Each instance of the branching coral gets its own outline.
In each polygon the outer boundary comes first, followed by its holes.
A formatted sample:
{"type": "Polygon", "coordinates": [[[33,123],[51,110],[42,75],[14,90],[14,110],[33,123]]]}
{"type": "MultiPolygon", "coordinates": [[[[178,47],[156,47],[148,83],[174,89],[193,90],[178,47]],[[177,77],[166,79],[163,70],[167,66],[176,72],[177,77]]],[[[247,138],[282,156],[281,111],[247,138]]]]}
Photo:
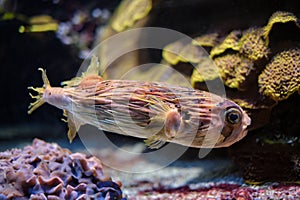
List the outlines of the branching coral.
{"type": "Polygon", "coordinates": [[[114,182],[109,178],[104,177],[100,160],[94,157],[88,157],[84,154],[78,153],[73,154],[69,151],[60,147],[55,144],[50,144],[40,140],[34,139],[32,146],[27,146],[22,150],[18,149],[14,149],[0,153],[0,199],[16,199],[14,198],[43,200],[50,199],[104,199],[122,199],[122,193],[120,189],[120,185],[114,182]]]}
{"type": "Polygon", "coordinates": [[[258,80],[260,88],[260,92],[267,96],[269,96],[275,100],[278,101],[286,99],[292,94],[300,89],[300,48],[294,48],[296,49],[287,50],[280,53],[275,56],[260,75],[258,80]]]}

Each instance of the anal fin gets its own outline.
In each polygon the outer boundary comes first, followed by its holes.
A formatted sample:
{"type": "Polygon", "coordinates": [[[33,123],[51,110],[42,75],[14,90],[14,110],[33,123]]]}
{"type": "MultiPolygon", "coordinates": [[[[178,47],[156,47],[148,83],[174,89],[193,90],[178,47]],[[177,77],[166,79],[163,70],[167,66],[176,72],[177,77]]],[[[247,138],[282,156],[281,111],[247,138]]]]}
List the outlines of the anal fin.
{"type": "Polygon", "coordinates": [[[79,129],[81,125],[81,123],[72,116],[74,115],[70,114],[66,109],[65,111],[64,109],[63,114],[66,118],[66,120],[64,119],[62,120],[68,123],[68,130],[69,128],[67,135],[70,142],[71,144],[74,138],[75,138],[76,134],[79,129]]]}
{"type": "Polygon", "coordinates": [[[144,140],[146,146],[151,149],[158,149],[162,147],[166,142],[166,141],[161,138],[158,134],[154,134],[156,135],[153,135],[144,140]]]}

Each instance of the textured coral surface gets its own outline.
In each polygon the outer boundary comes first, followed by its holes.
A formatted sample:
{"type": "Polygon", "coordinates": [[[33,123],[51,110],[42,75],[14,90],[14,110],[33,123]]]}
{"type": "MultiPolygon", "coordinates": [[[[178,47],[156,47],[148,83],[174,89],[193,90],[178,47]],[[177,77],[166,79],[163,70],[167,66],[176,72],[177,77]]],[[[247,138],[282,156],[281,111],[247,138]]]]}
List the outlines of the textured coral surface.
{"type": "Polygon", "coordinates": [[[276,100],[283,100],[288,98],[292,94],[298,91],[300,87],[300,48],[295,48],[281,52],[275,56],[272,60],[266,67],[260,76],[258,81],[260,85],[260,91],[266,95],[270,96],[276,100]]]}
{"type": "Polygon", "coordinates": [[[72,153],[68,150],[60,147],[56,144],[47,143],[41,140],[34,139],[32,146],[27,146],[23,149],[14,149],[5,151],[0,153],[0,199],[36,199],[36,200],[51,199],[122,199],[122,192],[120,189],[120,184],[113,181],[103,175],[101,161],[95,157],[88,157],[81,153],[72,153]]]}
{"type": "MultiPolygon", "coordinates": [[[[210,56],[214,61],[218,69],[220,77],[229,88],[235,88],[240,91],[250,90],[254,91],[258,89],[253,86],[259,85],[259,89],[258,93],[276,101],[286,100],[292,94],[299,90],[299,38],[300,26],[297,18],[293,13],[277,11],[270,17],[266,26],[262,27],[254,27],[241,31],[232,31],[218,44],[213,47],[210,52],[210,56]],[[290,34],[285,34],[287,32],[290,34]]],[[[193,72],[191,79],[192,84],[206,80],[211,80],[202,78],[204,76],[208,76],[203,69],[198,69],[193,72]],[[202,76],[198,75],[202,72],[202,76]]],[[[196,60],[188,59],[189,63],[196,60]]],[[[166,59],[169,63],[175,65],[173,63],[166,59]]],[[[218,78],[217,74],[214,78],[218,78]]]]}

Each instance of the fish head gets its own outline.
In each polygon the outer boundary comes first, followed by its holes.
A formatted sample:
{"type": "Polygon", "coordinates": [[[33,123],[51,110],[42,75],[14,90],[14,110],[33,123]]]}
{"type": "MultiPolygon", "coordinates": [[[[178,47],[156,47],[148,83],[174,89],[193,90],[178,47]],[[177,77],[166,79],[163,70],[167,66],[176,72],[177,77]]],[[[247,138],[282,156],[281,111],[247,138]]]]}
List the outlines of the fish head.
{"type": "Polygon", "coordinates": [[[249,116],[247,114],[240,106],[233,102],[229,100],[226,100],[219,105],[220,112],[220,117],[222,124],[222,128],[220,137],[218,142],[215,147],[227,147],[240,140],[246,136],[247,134],[247,127],[251,124],[251,120],[249,116]]]}
{"type": "Polygon", "coordinates": [[[228,99],[212,94],[208,94],[204,93],[208,98],[199,99],[197,104],[193,98],[193,101],[188,101],[184,102],[188,106],[181,110],[180,115],[183,120],[176,120],[183,123],[175,123],[180,125],[172,141],[184,145],[199,148],[214,148],[227,147],[240,140],[246,136],[248,130],[247,129],[251,122],[251,120],[247,114],[239,105],[228,99]]]}

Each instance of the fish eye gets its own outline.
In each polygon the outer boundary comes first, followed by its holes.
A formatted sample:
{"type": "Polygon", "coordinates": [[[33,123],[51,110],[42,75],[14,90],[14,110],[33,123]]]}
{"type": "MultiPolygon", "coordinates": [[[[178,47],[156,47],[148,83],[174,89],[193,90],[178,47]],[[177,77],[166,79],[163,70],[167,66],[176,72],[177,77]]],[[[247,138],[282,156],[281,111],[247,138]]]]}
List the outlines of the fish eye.
{"type": "Polygon", "coordinates": [[[240,122],[241,118],[241,113],[239,109],[235,108],[229,108],[225,113],[225,117],[226,121],[232,124],[236,124],[240,122]]]}

